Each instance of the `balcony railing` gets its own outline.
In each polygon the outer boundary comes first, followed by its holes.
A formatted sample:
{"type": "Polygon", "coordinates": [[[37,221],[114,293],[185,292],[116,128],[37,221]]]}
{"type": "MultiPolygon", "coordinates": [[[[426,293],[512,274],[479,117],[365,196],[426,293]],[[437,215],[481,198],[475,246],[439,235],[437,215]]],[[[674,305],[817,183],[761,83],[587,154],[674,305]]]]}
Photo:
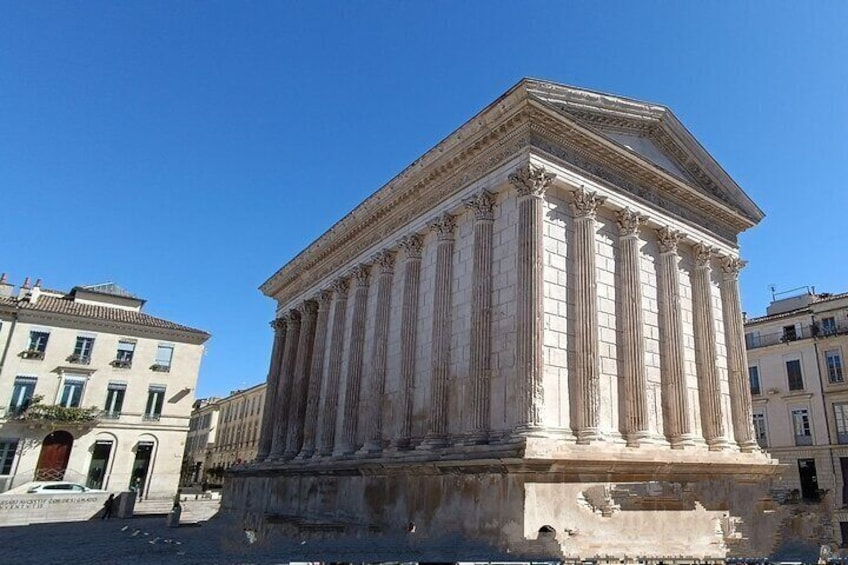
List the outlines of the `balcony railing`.
{"type": "Polygon", "coordinates": [[[793,326],[792,330],[778,332],[766,334],[759,334],[747,332],[745,338],[747,350],[781,344],[785,344],[800,340],[814,338],[823,338],[838,335],[848,334],[848,323],[841,323],[834,325],[824,326],[820,323],[799,326],[793,326]]]}

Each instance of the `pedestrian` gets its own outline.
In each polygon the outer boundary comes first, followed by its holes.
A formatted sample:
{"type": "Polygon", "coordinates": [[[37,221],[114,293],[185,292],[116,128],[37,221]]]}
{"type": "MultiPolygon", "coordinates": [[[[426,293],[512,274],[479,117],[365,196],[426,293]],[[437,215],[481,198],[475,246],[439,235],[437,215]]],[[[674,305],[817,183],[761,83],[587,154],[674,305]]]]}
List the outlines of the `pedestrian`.
{"type": "Polygon", "coordinates": [[[106,500],[103,505],[104,511],[100,519],[107,519],[111,518],[115,501],[114,494],[110,494],[106,500]]]}

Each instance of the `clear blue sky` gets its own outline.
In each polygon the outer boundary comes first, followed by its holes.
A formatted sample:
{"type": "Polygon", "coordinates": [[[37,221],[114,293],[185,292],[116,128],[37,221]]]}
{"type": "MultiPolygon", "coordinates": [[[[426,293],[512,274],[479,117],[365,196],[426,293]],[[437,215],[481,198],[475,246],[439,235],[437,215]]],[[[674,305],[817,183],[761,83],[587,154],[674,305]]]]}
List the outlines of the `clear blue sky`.
{"type": "Polygon", "coordinates": [[[212,332],[198,387],[200,396],[217,395],[264,380],[267,371],[274,304],[256,289],[265,279],[363,199],[525,75],[662,103],[670,108],[767,214],[765,221],[742,237],[743,255],[751,262],[742,279],[743,308],[753,315],[765,312],[771,283],[781,290],[809,284],[831,292],[848,291],[846,167],[848,156],[848,2],[171,2],[14,2],[0,1],[0,266],[18,285],[25,276],[41,277],[51,289],[113,280],[148,300],[146,312],[212,332]]]}

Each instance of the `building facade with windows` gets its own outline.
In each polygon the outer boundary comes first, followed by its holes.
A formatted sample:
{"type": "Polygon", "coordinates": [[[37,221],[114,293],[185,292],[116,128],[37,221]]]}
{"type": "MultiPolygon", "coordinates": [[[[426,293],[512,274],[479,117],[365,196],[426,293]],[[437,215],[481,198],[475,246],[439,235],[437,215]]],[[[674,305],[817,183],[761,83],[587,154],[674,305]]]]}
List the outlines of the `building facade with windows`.
{"type": "Polygon", "coordinates": [[[50,290],[25,282],[18,290],[3,277],[0,281],[0,455],[0,489],[6,490],[34,480],[66,480],[116,492],[134,487],[147,497],[171,497],[178,485],[183,450],[204,344],[210,336],[205,332],[142,313],[145,302],[112,283],[74,288],[69,292],[50,290]]]}
{"type": "Polygon", "coordinates": [[[745,339],[748,352],[748,368],[753,407],[753,421],[758,444],[786,466],[780,484],[792,496],[809,501],[820,501],[829,506],[840,529],[833,535],[848,543],[848,452],[848,384],[844,358],[848,350],[848,293],[838,294],[818,293],[808,289],[796,295],[772,301],[765,316],[747,319],[745,325],[745,339]]]}
{"type": "Polygon", "coordinates": [[[264,407],[266,384],[264,382],[247,389],[232,391],[226,398],[198,401],[191,417],[190,429],[186,446],[185,461],[186,469],[194,470],[186,478],[185,484],[221,484],[225,471],[231,467],[254,460],[257,455],[260,426],[264,407]]]}
{"type": "Polygon", "coordinates": [[[664,106],[533,79],[524,79],[404,170],[276,272],[260,288],[276,305],[275,333],[257,460],[228,470],[223,503],[238,524],[264,535],[355,537],[375,545],[409,535],[410,545],[434,550],[449,539],[456,561],[460,539],[480,549],[485,543],[517,556],[723,556],[764,550],[749,546],[765,539],[775,515],[748,501],[760,499],[757,483],[767,481],[778,467],[758,446],[753,433],[738,279],[742,266],[736,236],[763,218],[760,210],[664,106]]]}
{"type": "Polygon", "coordinates": [[[195,400],[191,414],[183,458],[183,468],[181,484],[185,486],[201,485],[206,483],[206,473],[209,468],[209,459],[216,442],[219,427],[218,425],[220,413],[218,403],[220,399],[216,397],[195,400]]]}

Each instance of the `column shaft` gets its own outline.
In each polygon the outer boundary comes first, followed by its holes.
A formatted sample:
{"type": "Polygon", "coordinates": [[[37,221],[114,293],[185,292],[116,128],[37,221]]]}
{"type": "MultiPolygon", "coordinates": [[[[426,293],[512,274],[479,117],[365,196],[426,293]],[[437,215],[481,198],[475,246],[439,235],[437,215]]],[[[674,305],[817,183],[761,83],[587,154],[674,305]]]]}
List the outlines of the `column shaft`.
{"type": "Polygon", "coordinates": [[[658,231],[658,241],[660,252],[658,282],[659,286],[661,359],[662,391],[664,418],[664,432],[673,447],[681,447],[692,444],[691,437],[691,429],[688,416],[688,400],[684,369],[684,354],[683,333],[680,303],[679,278],[677,246],[682,237],[680,233],[669,228],[663,228],[658,231]]]}
{"type": "Polygon", "coordinates": [[[275,333],[268,376],[266,380],[266,386],[262,419],[256,461],[264,461],[270,455],[273,439],[273,433],[276,403],[276,392],[278,387],[280,375],[280,369],[286,336],[286,324],[283,319],[279,318],[270,323],[275,333]]]}
{"type": "Polygon", "coordinates": [[[286,449],[283,457],[289,459],[297,455],[303,442],[303,435],[308,389],[308,383],[312,359],[312,353],[315,336],[315,332],[317,312],[317,303],[313,301],[306,301],[298,309],[302,321],[295,366],[291,408],[287,425],[288,429],[286,449]]]}
{"type": "Polygon", "coordinates": [[[395,256],[393,251],[383,250],[373,260],[379,271],[377,290],[376,316],[374,326],[371,369],[372,373],[372,394],[373,410],[370,417],[367,441],[363,449],[368,452],[381,452],[383,445],[383,426],[384,418],[383,409],[387,364],[387,358],[393,277],[395,256]]]}
{"type": "Polygon", "coordinates": [[[319,406],[324,374],[324,362],[327,343],[327,334],[329,319],[329,311],[331,292],[323,291],[316,298],[318,309],[314,345],[308,386],[306,410],[304,417],[304,432],[303,443],[299,457],[308,458],[314,454],[317,430],[319,406]]]}
{"type": "Polygon", "coordinates": [[[289,412],[292,408],[292,393],[297,349],[300,333],[300,318],[296,311],[291,311],[286,315],[287,335],[281,365],[280,380],[278,384],[276,396],[276,408],[274,412],[275,423],[270,459],[282,459],[286,448],[289,412]]]}
{"type": "Polygon", "coordinates": [[[417,335],[421,258],[423,243],[422,237],[416,233],[400,239],[399,247],[405,252],[401,322],[401,376],[402,390],[401,421],[397,444],[397,448],[408,448],[411,442],[414,401],[415,383],[417,335]]]}
{"type": "Polygon", "coordinates": [[[492,340],[492,291],[493,215],[495,198],[493,194],[484,190],[465,202],[467,208],[472,209],[475,215],[474,234],[474,257],[473,261],[470,342],[470,357],[469,370],[471,382],[472,442],[482,442],[487,439],[491,420],[490,397],[490,387],[492,340]]]}
{"type": "Polygon", "coordinates": [[[342,427],[342,437],[337,454],[351,454],[357,449],[355,443],[358,424],[360,392],[363,369],[365,338],[365,330],[368,290],[369,266],[361,265],[354,268],[353,275],[357,282],[354,299],[347,369],[347,382],[342,427]]]}
{"type": "Polygon", "coordinates": [[[627,208],[618,213],[617,219],[620,231],[619,248],[619,269],[620,283],[619,292],[620,314],[619,327],[620,339],[621,393],[623,397],[623,411],[620,428],[629,446],[638,446],[641,441],[650,437],[648,422],[647,390],[644,354],[642,290],[640,272],[639,229],[645,222],[645,218],[627,208]]]}
{"type": "Polygon", "coordinates": [[[455,219],[448,214],[444,214],[429,225],[437,234],[432,331],[431,368],[432,389],[426,444],[431,447],[438,447],[446,444],[447,436],[448,389],[448,377],[450,366],[451,296],[455,219]]]}
{"type": "Polygon", "coordinates": [[[715,323],[712,305],[712,295],[710,275],[710,263],[713,251],[710,247],[698,243],[694,248],[696,266],[693,277],[693,313],[696,365],[699,387],[699,400],[701,415],[702,434],[712,450],[725,448],[727,444],[724,432],[724,427],[721,406],[721,393],[716,364],[716,346],[715,323]]]}
{"type": "Polygon", "coordinates": [[[342,366],[344,345],[344,332],[346,319],[348,284],[347,279],[340,279],[333,284],[335,295],[333,309],[333,321],[332,325],[326,393],[323,399],[323,417],[320,450],[320,455],[331,455],[334,447],[338,405],[339,386],[342,366]]]}
{"type": "Polygon", "coordinates": [[[747,354],[744,341],[744,332],[738,287],[738,275],[745,262],[735,257],[725,257],[722,261],[723,278],[721,282],[721,293],[726,344],[728,355],[728,371],[731,399],[731,412],[733,424],[734,438],[743,452],[750,452],[759,450],[752,427],[751,393],[749,384],[747,354]]]}
{"type": "Polygon", "coordinates": [[[519,410],[517,417],[518,423],[516,431],[519,436],[528,434],[542,427],[543,421],[544,390],[542,385],[543,373],[543,339],[544,321],[543,298],[543,278],[544,194],[556,175],[528,163],[508,177],[517,193],[518,217],[516,308],[516,380],[518,384],[519,410]]]}
{"type": "Polygon", "coordinates": [[[600,375],[598,345],[599,336],[597,311],[598,307],[597,289],[595,216],[598,206],[606,199],[581,188],[574,192],[574,199],[572,204],[575,214],[574,260],[572,265],[574,273],[575,365],[575,400],[574,427],[578,443],[587,443],[601,438],[599,427],[600,423],[600,375]]]}

